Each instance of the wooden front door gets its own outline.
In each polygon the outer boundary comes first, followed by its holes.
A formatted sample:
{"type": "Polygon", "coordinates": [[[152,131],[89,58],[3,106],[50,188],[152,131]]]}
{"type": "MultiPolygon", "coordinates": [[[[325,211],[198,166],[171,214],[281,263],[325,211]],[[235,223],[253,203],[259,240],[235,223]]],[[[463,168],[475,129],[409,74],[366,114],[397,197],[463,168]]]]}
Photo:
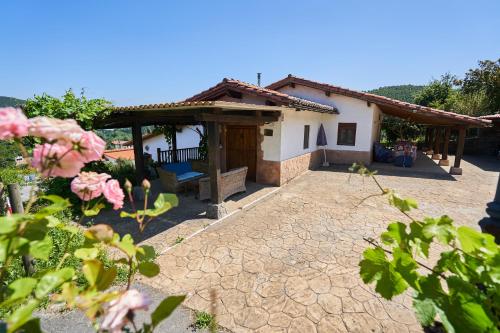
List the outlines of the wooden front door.
{"type": "Polygon", "coordinates": [[[256,177],[257,141],[257,126],[227,126],[226,133],[226,166],[228,170],[244,166],[248,166],[247,179],[255,181],[256,177]]]}

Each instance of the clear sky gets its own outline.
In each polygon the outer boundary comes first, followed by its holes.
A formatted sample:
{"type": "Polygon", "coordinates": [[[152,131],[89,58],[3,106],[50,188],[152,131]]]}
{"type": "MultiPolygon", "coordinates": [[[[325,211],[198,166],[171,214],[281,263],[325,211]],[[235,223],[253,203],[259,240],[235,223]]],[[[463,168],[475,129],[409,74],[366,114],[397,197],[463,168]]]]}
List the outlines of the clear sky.
{"type": "Polygon", "coordinates": [[[0,95],[24,98],[45,92],[59,97],[68,88],[85,88],[89,96],[107,98],[119,105],[164,102],[181,100],[215,84],[225,77],[232,77],[255,84],[257,72],[263,72],[263,83],[268,84],[289,74],[360,90],[366,90],[386,85],[413,83],[422,84],[447,72],[461,75],[480,60],[500,58],[500,0],[444,1],[439,0],[395,1],[315,1],[270,0],[264,1],[198,1],[80,0],[48,1],[0,0],[0,95]]]}

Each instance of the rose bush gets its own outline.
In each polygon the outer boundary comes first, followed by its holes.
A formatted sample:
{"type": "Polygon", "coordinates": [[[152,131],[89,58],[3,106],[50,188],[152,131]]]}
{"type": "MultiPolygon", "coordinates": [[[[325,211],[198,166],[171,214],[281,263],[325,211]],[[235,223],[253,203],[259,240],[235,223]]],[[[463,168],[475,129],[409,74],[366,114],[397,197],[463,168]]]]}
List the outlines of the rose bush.
{"type": "MultiPolygon", "coordinates": [[[[40,332],[39,318],[33,318],[33,312],[48,296],[51,302],[62,302],[70,309],[81,309],[97,329],[112,332],[127,330],[130,323],[135,330],[134,311],[147,310],[150,303],[149,297],[131,288],[135,274],[153,277],[159,273],[159,268],[154,262],[156,255],[154,248],[145,245],[137,246],[130,235],[119,236],[109,225],[97,224],[83,230],[85,241],[76,247],[69,245],[74,237],[82,232],[82,226],[63,223],[56,217],[71,205],[69,200],[55,195],[34,194],[49,204],[36,209],[32,205],[36,198],[30,198],[25,208],[25,213],[0,217],[0,307],[3,313],[7,313],[5,320],[8,332],[40,332]],[[30,256],[35,259],[46,260],[51,256],[54,246],[51,236],[55,230],[69,235],[60,260],[55,268],[37,270],[35,274],[23,277],[6,284],[4,278],[12,264],[22,256],[30,256]],[[110,289],[117,277],[117,265],[125,266],[128,272],[126,287],[110,289]],[[65,262],[69,257],[81,260],[81,271],[86,281],[84,285],[76,283],[77,273],[74,268],[65,266],[65,262]],[[114,247],[120,254],[113,260],[116,265],[108,266],[100,257],[101,250],[114,247]]],[[[71,182],[71,191],[81,199],[82,216],[96,216],[105,205],[101,201],[106,200],[117,210],[123,207],[125,195],[117,180],[105,173],[87,172],[81,171],[85,163],[100,160],[106,143],[93,132],[83,130],[73,119],[62,120],[43,117],[27,118],[19,108],[0,108],[0,140],[13,140],[20,145],[25,136],[37,138],[31,161],[33,168],[46,178],[55,177],[74,178],[71,182]]],[[[170,194],[161,194],[154,203],[154,208],[148,209],[146,204],[150,186],[146,180],[143,184],[146,200],[141,206],[143,210],[122,211],[120,216],[135,219],[141,231],[157,216],[177,205],[177,198],[170,194]]],[[[151,332],[184,300],[184,296],[167,297],[152,313],[150,323],[144,323],[140,331],[145,333],[151,332]]],[[[130,182],[125,188],[133,207],[135,207],[130,182]]],[[[27,152],[22,146],[20,151],[27,152]]]]}

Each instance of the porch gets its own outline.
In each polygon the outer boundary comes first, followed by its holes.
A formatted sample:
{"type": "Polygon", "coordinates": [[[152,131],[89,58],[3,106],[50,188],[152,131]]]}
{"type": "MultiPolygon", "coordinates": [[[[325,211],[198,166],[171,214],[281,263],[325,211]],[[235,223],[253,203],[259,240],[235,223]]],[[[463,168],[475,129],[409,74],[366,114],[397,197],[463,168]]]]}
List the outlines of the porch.
{"type": "MultiPolygon", "coordinates": [[[[209,179],[210,201],[208,205],[204,204],[208,218],[219,218],[229,213],[224,200],[223,181],[222,177],[225,172],[235,168],[248,167],[247,180],[259,183],[259,168],[262,157],[260,153],[260,126],[281,120],[283,110],[288,108],[284,106],[259,105],[218,101],[200,101],[194,102],[173,103],[114,108],[109,116],[96,122],[96,128],[116,128],[131,127],[132,131],[137,184],[141,183],[146,177],[142,135],[142,127],[152,125],[204,125],[208,139],[208,152],[205,160],[206,170],[206,175],[209,179]]],[[[175,140],[172,141],[173,151],[157,151],[161,163],[175,163],[180,161],[184,162],[200,158],[200,152],[196,149],[177,150],[175,140]]]]}

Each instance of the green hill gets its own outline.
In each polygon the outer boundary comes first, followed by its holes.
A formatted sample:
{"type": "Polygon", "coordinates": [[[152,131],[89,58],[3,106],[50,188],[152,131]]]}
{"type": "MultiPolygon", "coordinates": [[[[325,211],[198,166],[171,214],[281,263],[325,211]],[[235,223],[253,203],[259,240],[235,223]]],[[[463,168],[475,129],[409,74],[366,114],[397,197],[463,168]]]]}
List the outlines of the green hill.
{"type": "Polygon", "coordinates": [[[15,106],[21,105],[25,103],[25,100],[23,100],[11,97],[1,96],[0,97],[0,107],[15,106]]]}
{"type": "Polygon", "coordinates": [[[415,95],[421,91],[425,87],[420,85],[397,85],[395,86],[388,86],[382,87],[368,91],[367,92],[387,97],[407,102],[414,103],[414,99],[415,95]]]}

